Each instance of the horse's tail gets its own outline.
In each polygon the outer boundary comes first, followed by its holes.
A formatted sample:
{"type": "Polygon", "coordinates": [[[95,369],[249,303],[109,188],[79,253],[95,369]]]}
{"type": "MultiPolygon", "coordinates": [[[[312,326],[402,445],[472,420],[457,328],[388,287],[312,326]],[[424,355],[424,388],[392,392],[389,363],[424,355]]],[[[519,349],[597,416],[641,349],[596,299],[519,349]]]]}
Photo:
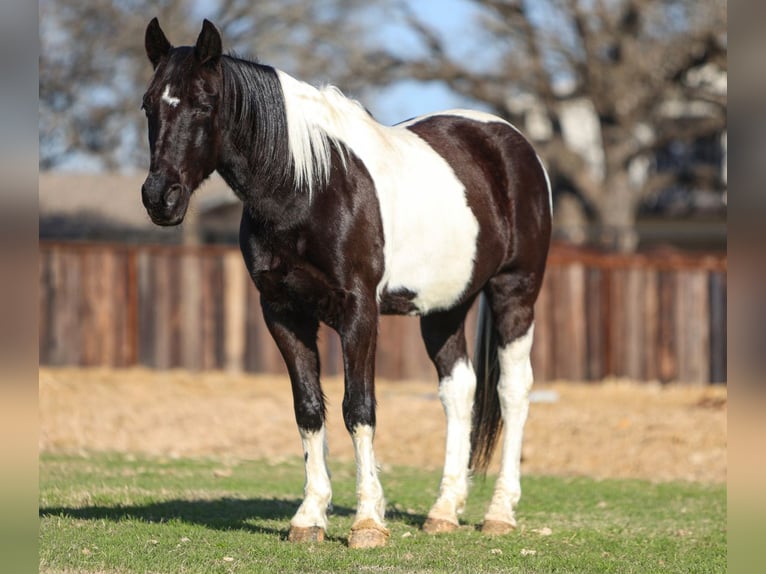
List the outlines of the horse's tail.
{"type": "Polygon", "coordinates": [[[502,427],[502,419],[497,386],[499,381],[500,371],[498,361],[498,342],[493,319],[486,296],[482,295],[480,299],[474,360],[477,380],[474,403],[471,438],[470,468],[481,473],[486,472],[495,446],[502,427]]]}

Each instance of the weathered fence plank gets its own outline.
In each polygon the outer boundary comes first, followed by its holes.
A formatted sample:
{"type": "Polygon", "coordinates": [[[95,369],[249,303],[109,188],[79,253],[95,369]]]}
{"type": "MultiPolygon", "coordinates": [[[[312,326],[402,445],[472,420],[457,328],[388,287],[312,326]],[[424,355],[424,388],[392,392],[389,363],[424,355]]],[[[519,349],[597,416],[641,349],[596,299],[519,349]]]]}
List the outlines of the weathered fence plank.
{"type": "Polygon", "coordinates": [[[608,319],[608,298],[606,297],[608,281],[608,271],[596,268],[589,268],[586,273],[585,282],[585,314],[587,345],[586,353],[587,357],[585,380],[600,380],[607,374],[607,356],[609,332],[607,327],[608,319]]]}
{"type": "Polygon", "coordinates": [[[710,276],[710,349],[711,363],[710,382],[719,383],[726,381],[727,359],[727,332],[726,309],[727,293],[726,274],[722,272],[712,272],[710,276]]]}
{"type": "Polygon", "coordinates": [[[643,349],[643,355],[641,359],[642,374],[638,380],[659,380],[659,327],[660,319],[659,288],[659,273],[653,269],[644,269],[644,292],[638,296],[643,300],[643,312],[639,320],[643,321],[643,338],[641,342],[643,349]]]}
{"type": "Polygon", "coordinates": [[[181,365],[190,370],[198,370],[202,368],[201,352],[202,348],[201,331],[201,313],[202,283],[201,262],[199,257],[192,253],[186,253],[181,258],[181,335],[182,339],[181,348],[181,365]]]}
{"type": "Polygon", "coordinates": [[[682,326],[678,333],[679,345],[679,379],[690,383],[703,383],[709,381],[709,370],[710,366],[709,353],[709,301],[707,295],[707,277],[704,272],[694,271],[681,275],[679,283],[679,299],[677,309],[677,324],[682,326]]]}
{"type": "Polygon", "coordinates": [[[239,371],[243,369],[246,350],[245,334],[246,330],[246,314],[245,310],[247,281],[245,268],[240,254],[236,252],[231,252],[223,255],[224,289],[224,302],[225,354],[224,367],[230,371],[239,371]]]}
{"type": "Polygon", "coordinates": [[[676,274],[668,271],[661,271],[659,285],[660,296],[659,327],[659,380],[663,382],[676,380],[678,373],[678,368],[676,334],[676,319],[674,311],[677,302],[675,285],[677,279],[676,274]]]}

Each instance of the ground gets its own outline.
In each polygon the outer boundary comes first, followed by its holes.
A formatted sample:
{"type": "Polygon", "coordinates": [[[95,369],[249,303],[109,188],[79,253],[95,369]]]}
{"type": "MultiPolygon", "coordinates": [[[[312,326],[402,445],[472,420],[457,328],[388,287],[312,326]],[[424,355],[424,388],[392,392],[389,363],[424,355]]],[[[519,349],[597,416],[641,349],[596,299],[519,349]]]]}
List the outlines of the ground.
{"type": "MultiPolygon", "coordinates": [[[[212,457],[227,461],[268,458],[274,460],[301,455],[288,379],[276,376],[171,371],[41,368],[39,375],[40,450],[46,452],[121,452],[166,457],[212,457]]],[[[680,480],[722,484],[727,478],[727,391],[725,387],[666,386],[615,381],[598,384],[558,383],[535,386],[524,439],[522,473],[607,478],[641,478],[656,481],[680,480]]],[[[377,381],[378,425],[375,441],[377,458],[384,471],[387,465],[404,465],[434,469],[442,464],[445,425],[436,382],[405,382],[377,381]]],[[[342,380],[335,378],[323,381],[328,403],[330,460],[352,460],[353,448],[341,420],[342,380]]],[[[497,470],[496,459],[489,472],[497,470]]]]}

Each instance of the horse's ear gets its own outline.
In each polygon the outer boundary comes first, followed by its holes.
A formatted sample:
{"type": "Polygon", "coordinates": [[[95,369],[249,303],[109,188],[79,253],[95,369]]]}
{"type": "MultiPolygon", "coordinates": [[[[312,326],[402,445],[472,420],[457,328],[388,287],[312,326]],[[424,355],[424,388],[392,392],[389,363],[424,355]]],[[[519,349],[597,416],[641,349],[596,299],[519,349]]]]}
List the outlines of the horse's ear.
{"type": "Polygon", "coordinates": [[[201,64],[216,63],[222,54],[222,41],[221,36],[217,28],[209,20],[205,19],[203,23],[202,29],[198,37],[195,47],[195,54],[198,60],[201,64]]]}
{"type": "Polygon", "coordinates": [[[161,28],[158,20],[155,16],[151,21],[147,27],[145,37],[145,48],[147,55],[155,70],[161,59],[168,54],[172,47],[161,28]]]}

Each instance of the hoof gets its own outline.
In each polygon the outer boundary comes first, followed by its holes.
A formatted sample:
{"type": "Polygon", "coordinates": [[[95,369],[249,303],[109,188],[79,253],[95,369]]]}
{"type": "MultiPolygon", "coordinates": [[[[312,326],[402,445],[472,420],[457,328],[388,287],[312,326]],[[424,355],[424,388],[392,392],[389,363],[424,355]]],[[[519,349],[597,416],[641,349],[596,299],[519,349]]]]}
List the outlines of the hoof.
{"type": "Polygon", "coordinates": [[[325,535],[324,529],[318,526],[306,527],[291,526],[288,537],[289,542],[323,542],[325,535]]]}
{"type": "Polygon", "coordinates": [[[390,536],[389,532],[386,528],[370,519],[365,519],[353,525],[351,531],[348,543],[349,548],[373,548],[385,546],[390,536]]]}
{"type": "Polygon", "coordinates": [[[444,519],[428,517],[422,527],[423,531],[429,534],[435,534],[452,532],[458,529],[458,524],[444,519]]]}
{"type": "Polygon", "coordinates": [[[483,534],[494,536],[495,535],[504,535],[509,534],[516,529],[516,525],[508,522],[496,520],[485,520],[481,528],[483,534]]]}

